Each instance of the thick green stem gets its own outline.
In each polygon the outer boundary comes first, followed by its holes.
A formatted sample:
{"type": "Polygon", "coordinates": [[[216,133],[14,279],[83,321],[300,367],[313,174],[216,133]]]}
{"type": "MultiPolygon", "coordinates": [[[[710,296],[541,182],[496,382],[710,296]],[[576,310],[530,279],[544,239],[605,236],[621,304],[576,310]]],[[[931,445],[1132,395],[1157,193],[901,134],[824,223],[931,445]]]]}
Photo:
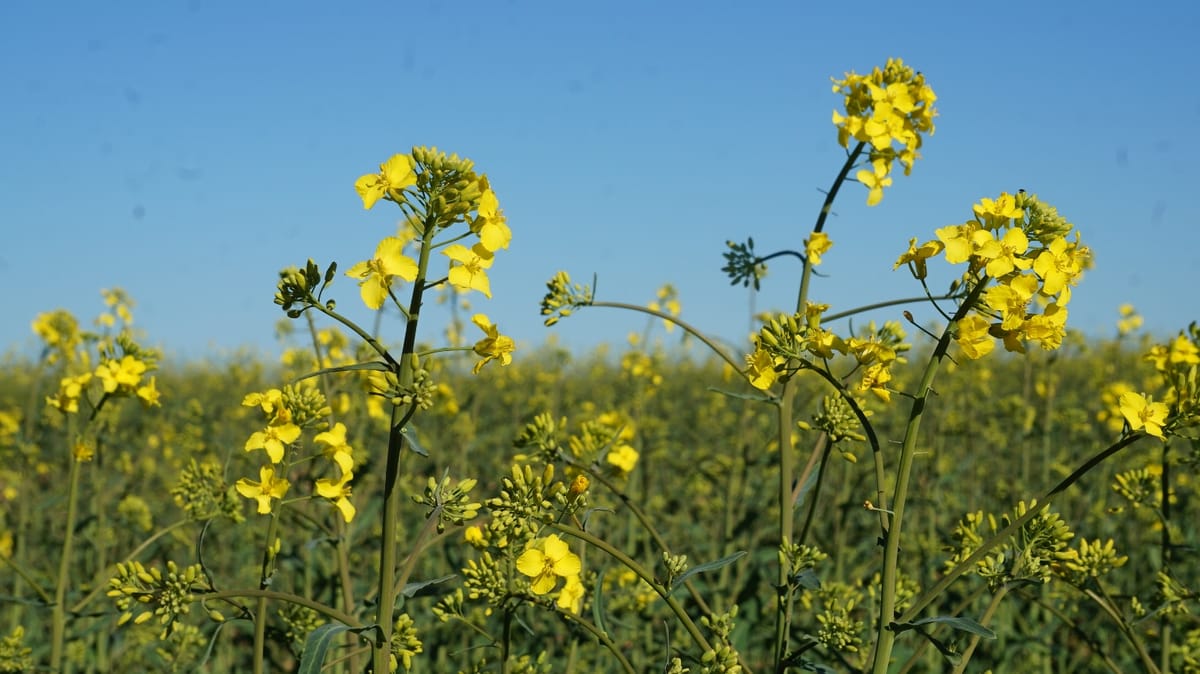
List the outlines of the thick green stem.
{"type": "MultiPolygon", "coordinates": [[[[398,489],[400,462],[407,443],[403,434],[403,424],[408,417],[406,409],[398,406],[393,408],[385,469],[383,495],[383,513],[378,592],[377,622],[381,632],[381,639],[375,645],[373,660],[375,672],[387,672],[389,667],[390,643],[393,625],[396,595],[397,537],[401,498],[398,489]]],[[[393,365],[400,387],[411,385],[413,378],[416,337],[435,225],[434,218],[428,217],[419,255],[418,275],[413,284],[403,345],[399,364],[393,365]]],[[[384,359],[394,363],[384,351],[384,359]]]]}
{"type": "Polygon", "coordinates": [[[873,670],[874,674],[886,674],[889,666],[895,635],[891,628],[895,613],[901,531],[920,425],[935,376],[948,349],[957,323],[970,311],[990,280],[985,276],[977,281],[945,329],[926,366],[913,401],[905,433],[895,480],[894,493],[890,506],[892,513],[890,527],[886,533],[884,559],[873,670]]]}
{"type": "MultiPolygon", "coordinates": [[[[264,670],[265,646],[265,634],[268,615],[268,595],[258,595],[256,603],[254,621],[253,674],[262,674],[264,670]]],[[[275,545],[276,533],[278,526],[279,511],[273,511],[270,515],[264,549],[262,565],[260,573],[260,589],[266,590],[270,586],[273,573],[273,566],[275,557],[278,551],[275,545]]]]}
{"type": "Polygon", "coordinates": [[[67,613],[65,603],[69,579],[77,514],[79,485],[81,468],[79,461],[71,455],[68,482],[68,500],[64,538],[57,576],[52,614],[52,636],[50,666],[56,672],[61,670],[63,662],[67,613]]]}

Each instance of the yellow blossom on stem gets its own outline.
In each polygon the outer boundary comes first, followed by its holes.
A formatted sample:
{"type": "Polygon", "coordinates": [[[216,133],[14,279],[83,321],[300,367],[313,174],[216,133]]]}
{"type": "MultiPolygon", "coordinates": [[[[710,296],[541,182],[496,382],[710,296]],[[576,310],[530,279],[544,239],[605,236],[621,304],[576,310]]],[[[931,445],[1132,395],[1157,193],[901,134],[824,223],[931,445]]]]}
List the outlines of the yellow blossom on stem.
{"type": "Polygon", "coordinates": [[[284,415],[288,419],[282,423],[271,423],[262,431],[258,431],[252,434],[245,444],[244,451],[252,451],[256,449],[265,449],[273,463],[279,463],[283,458],[286,445],[296,441],[302,433],[300,427],[290,422],[290,416],[284,415]]]}
{"type": "Polygon", "coordinates": [[[921,280],[927,277],[927,259],[936,255],[943,250],[945,244],[935,240],[928,241],[916,247],[917,238],[911,238],[908,250],[899,257],[892,270],[898,269],[903,264],[908,264],[914,278],[921,280]]]}
{"type": "Polygon", "coordinates": [[[515,350],[515,343],[512,338],[499,333],[497,326],[493,325],[485,314],[475,314],[471,321],[487,335],[473,346],[473,351],[483,358],[474,365],[473,373],[477,375],[485,364],[493,360],[498,360],[503,367],[510,364],[512,360],[512,354],[515,350]]]}
{"type": "Polygon", "coordinates": [[[831,248],[832,242],[826,233],[822,232],[816,232],[804,241],[807,260],[810,265],[815,266],[821,264],[821,256],[831,248]]]}
{"type": "Polygon", "coordinates": [[[1042,292],[1046,295],[1056,295],[1063,291],[1081,273],[1082,269],[1080,262],[1076,256],[1077,248],[1064,238],[1058,238],[1051,242],[1049,246],[1040,253],[1034,261],[1033,266],[1034,271],[1043,279],[1043,288],[1042,292]]]}
{"type": "Polygon", "coordinates": [[[891,398],[891,392],[886,386],[887,382],[893,378],[888,365],[883,363],[876,363],[868,367],[864,372],[862,380],[859,387],[859,391],[864,392],[869,391],[881,400],[885,402],[889,402],[891,398]]]}
{"type": "Polygon", "coordinates": [[[1056,303],[1050,303],[1043,311],[1041,315],[1030,316],[1022,327],[1022,331],[1026,339],[1033,341],[1039,341],[1043,350],[1051,350],[1056,349],[1060,346],[1065,335],[1065,329],[1068,312],[1066,308],[1056,303]]]}
{"type": "Polygon", "coordinates": [[[476,244],[469,249],[460,244],[454,244],[447,247],[443,252],[451,261],[448,277],[449,282],[456,287],[465,290],[476,290],[491,298],[490,283],[485,270],[491,267],[493,260],[493,253],[485,248],[482,244],[476,244]]]}
{"type": "Polygon", "coordinates": [[[119,389],[123,392],[135,390],[147,368],[145,363],[131,355],[127,355],[119,360],[111,359],[104,362],[97,368],[96,375],[102,382],[103,388],[106,393],[115,393],[119,389]]]}
{"type": "Polygon", "coordinates": [[[147,383],[137,388],[136,395],[144,402],[146,406],[153,407],[159,407],[161,394],[156,387],[156,377],[151,376],[147,383]]]}
{"type": "Polygon", "coordinates": [[[977,315],[970,315],[959,321],[957,325],[957,336],[956,341],[967,357],[971,359],[977,359],[990,353],[995,348],[995,341],[989,333],[990,326],[988,321],[977,315]]]}
{"type": "Polygon", "coordinates": [[[258,407],[269,417],[276,416],[278,411],[283,410],[283,404],[282,391],[279,389],[270,389],[264,392],[255,392],[248,394],[243,398],[242,405],[249,407],[258,407]]]}
{"type": "Polygon", "coordinates": [[[988,198],[983,198],[980,203],[973,206],[973,210],[976,216],[986,229],[992,230],[1007,226],[1015,219],[1024,218],[1024,209],[1017,205],[1015,197],[1005,191],[995,200],[988,198]]]}
{"type": "Polygon", "coordinates": [[[1121,413],[1134,431],[1143,430],[1148,435],[1164,439],[1163,427],[1166,423],[1169,412],[1168,406],[1160,402],[1153,402],[1141,394],[1130,391],[1121,395],[1119,399],[1119,405],[1121,413]]]}
{"type": "Polygon", "coordinates": [[[59,391],[53,396],[48,396],[46,400],[47,404],[65,413],[77,413],[79,409],[78,403],[84,392],[84,388],[90,381],[93,375],[89,372],[73,377],[61,378],[59,391]]]}
{"type": "Polygon", "coordinates": [[[340,512],[347,524],[352,521],[356,513],[356,509],[349,499],[352,490],[348,483],[353,477],[352,472],[344,472],[337,482],[326,478],[318,479],[315,484],[315,489],[318,495],[331,500],[340,512]]]}
{"type": "Polygon", "coordinates": [[[775,382],[779,375],[776,366],[781,365],[786,361],[781,357],[773,355],[767,351],[761,348],[746,356],[747,367],[746,375],[751,385],[760,390],[768,390],[775,382]]]}
{"type": "Polygon", "coordinates": [[[625,476],[634,469],[640,455],[631,445],[625,444],[621,444],[609,450],[606,457],[606,462],[615,467],[625,476]]]}
{"type": "Polygon", "coordinates": [[[553,534],[547,537],[533,540],[517,560],[516,564],[518,571],[531,578],[531,591],[538,595],[546,594],[554,588],[559,577],[577,576],[582,570],[581,559],[569,550],[569,545],[553,534]]]}
{"type": "Polygon", "coordinates": [[[935,234],[944,246],[946,263],[959,264],[970,259],[974,251],[973,236],[979,225],[973,222],[969,222],[962,225],[951,225],[935,230],[935,234]]]}
{"type": "Polygon", "coordinates": [[[396,154],[382,164],[380,173],[361,176],[355,183],[355,188],[362,199],[365,209],[371,209],[379,199],[389,196],[395,200],[403,189],[416,184],[415,163],[410,155],[396,154]]]}
{"type": "Polygon", "coordinates": [[[402,253],[405,243],[400,237],[387,237],[380,242],[372,259],[360,262],[354,265],[347,271],[345,275],[359,280],[361,297],[368,308],[377,310],[381,308],[388,294],[394,278],[399,277],[410,282],[416,279],[418,272],[417,262],[402,253]]]}
{"type": "Polygon", "coordinates": [[[1039,286],[1038,278],[1030,274],[1022,274],[991,287],[984,293],[984,301],[987,306],[1001,315],[1001,329],[1006,330],[1017,330],[1022,326],[1026,318],[1028,304],[1039,286]]]}
{"type": "Polygon", "coordinates": [[[889,165],[881,160],[872,161],[872,170],[861,169],[856,174],[856,179],[869,189],[867,201],[868,206],[875,206],[883,199],[883,188],[891,185],[893,181],[889,174],[889,165]]]}
{"type": "Polygon", "coordinates": [[[1028,239],[1020,228],[1010,228],[999,240],[988,230],[977,230],[972,235],[972,243],[975,255],[982,260],[986,260],[986,273],[994,278],[998,278],[1016,269],[1028,269],[1032,263],[1022,256],[1028,248],[1028,239]]]}
{"type": "Polygon", "coordinates": [[[354,461],[352,454],[352,447],[348,444],[346,435],[347,429],[343,423],[337,422],[331,429],[317,434],[313,439],[315,444],[323,445],[323,454],[337,465],[344,474],[352,472],[354,461]]]}
{"type": "Polygon", "coordinates": [[[574,574],[566,577],[566,581],[556,601],[556,605],[563,610],[574,614],[578,614],[582,608],[585,589],[578,574],[574,574]]]}
{"type": "Polygon", "coordinates": [[[485,186],[479,201],[477,209],[477,216],[471,223],[471,230],[478,235],[483,248],[491,252],[508,248],[511,241],[512,234],[495,194],[487,185],[486,177],[480,180],[485,186]]]}
{"type": "Polygon", "coordinates": [[[258,503],[258,514],[270,514],[272,505],[272,499],[282,499],[290,487],[289,482],[283,478],[276,478],[274,466],[267,465],[260,468],[260,482],[254,482],[246,478],[239,479],[235,486],[237,491],[245,497],[255,499],[258,503]]]}

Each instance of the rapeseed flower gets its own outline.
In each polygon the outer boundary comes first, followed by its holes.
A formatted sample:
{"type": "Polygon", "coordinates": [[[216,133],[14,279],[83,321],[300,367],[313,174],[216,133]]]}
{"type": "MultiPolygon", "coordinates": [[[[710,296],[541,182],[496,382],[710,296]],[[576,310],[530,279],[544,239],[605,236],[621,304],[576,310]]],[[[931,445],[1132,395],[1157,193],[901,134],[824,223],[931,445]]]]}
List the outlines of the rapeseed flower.
{"type": "Polygon", "coordinates": [[[495,194],[487,185],[486,177],[480,180],[485,186],[480,198],[477,208],[477,216],[470,224],[471,230],[478,235],[483,248],[493,253],[500,249],[507,249],[511,241],[512,234],[495,194]]]}
{"type": "Polygon", "coordinates": [[[492,266],[494,254],[481,244],[476,244],[469,249],[460,244],[454,244],[447,247],[443,252],[452,262],[449,270],[448,279],[452,285],[463,290],[476,290],[491,298],[490,283],[485,271],[492,266]]]}
{"type": "Polygon", "coordinates": [[[1160,402],[1154,402],[1141,394],[1130,391],[1120,395],[1119,404],[1121,413],[1134,431],[1144,430],[1145,434],[1164,439],[1163,427],[1166,423],[1169,412],[1168,406],[1160,402]]]}
{"type": "Polygon", "coordinates": [[[130,355],[125,355],[120,361],[113,359],[107,360],[97,368],[96,375],[102,383],[105,393],[130,392],[135,390],[147,368],[144,362],[130,355]]]}
{"type": "Polygon", "coordinates": [[[832,243],[828,235],[823,232],[814,232],[810,237],[804,241],[806,253],[806,257],[810,265],[815,266],[820,264],[822,255],[830,250],[832,243]]]}
{"type": "Polygon", "coordinates": [[[347,430],[346,426],[340,422],[336,422],[330,430],[319,433],[313,438],[314,443],[325,446],[322,454],[338,465],[343,474],[352,472],[354,461],[352,454],[352,447],[348,444],[346,436],[347,430]]]}
{"type": "Polygon", "coordinates": [[[265,449],[273,463],[278,463],[282,461],[286,445],[296,441],[301,434],[301,428],[290,421],[290,415],[284,414],[272,421],[264,430],[253,433],[244,445],[245,451],[252,451],[256,449],[265,449]]]}
{"type": "Polygon", "coordinates": [[[372,208],[379,199],[386,197],[399,201],[401,191],[405,188],[416,184],[415,163],[410,155],[396,154],[380,165],[380,174],[371,174],[362,176],[355,181],[355,188],[362,198],[365,210],[372,208]]]}
{"type": "Polygon", "coordinates": [[[538,595],[546,594],[554,588],[559,577],[567,578],[578,575],[582,569],[580,557],[570,551],[569,545],[554,534],[547,537],[533,540],[516,561],[517,570],[531,578],[531,591],[538,595]]]}
{"type": "Polygon", "coordinates": [[[331,500],[340,512],[347,523],[352,521],[356,513],[356,509],[349,499],[352,490],[348,483],[354,476],[349,472],[343,472],[341,478],[336,481],[326,478],[318,479],[315,484],[316,493],[320,496],[331,500]]]}
{"type": "Polygon", "coordinates": [[[473,346],[473,351],[483,358],[474,365],[472,372],[477,375],[485,364],[493,360],[498,360],[503,367],[510,364],[512,360],[512,354],[515,350],[515,343],[512,338],[499,333],[497,326],[493,325],[485,314],[475,314],[471,321],[487,335],[473,346]]]}
{"type": "Polygon", "coordinates": [[[908,264],[915,278],[921,280],[927,277],[927,259],[941,252],[945,246],[940,241],[934,240],[926,242],[916,247],[917,238],[911,238],[909,244],[909,249],[898,258],[893,268],[893,271],[903,264],[908,264]]]}
{"type": "Polygon", "coordinates": [[[346,272],[347,276],[358,279],[362,298],[367,307],[373,310],[380,310],[389,292],[394,278],[398,277],[410,282],[415,280],[419,270],[416,262],[409,257],[403,254],[404,241],[397,237],[387,237],[380,242],[372,259],[360,262],[354,265],[346,272]]]}
{"type": "Polygon", "coordinates": [[[987,320],[975,315],[970,315],[959,321],[957,327],[957,342],[967,357],[971,359],[978,359],[990,353],[995,348],[995,341],[989,333],[990,326],[987,320]]]}
{"type": "Polygon", "coordinates": [[[239,479],[235,486],[236,490],[246,498],[252,498],[258,502],[258,514],[270,514],[273,499],[282,499],[290,487],[289,482],[284,478],[275,476],[275,467],[266,464],[260,468],[260,482],[254,482],[246,478],[239,479]]]}

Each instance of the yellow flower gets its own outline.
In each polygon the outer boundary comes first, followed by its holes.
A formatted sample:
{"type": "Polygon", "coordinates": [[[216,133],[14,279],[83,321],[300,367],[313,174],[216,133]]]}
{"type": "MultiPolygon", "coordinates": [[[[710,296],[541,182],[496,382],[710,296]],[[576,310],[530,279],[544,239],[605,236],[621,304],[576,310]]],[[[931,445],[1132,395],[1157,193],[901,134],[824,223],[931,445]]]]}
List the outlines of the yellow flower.
{"type": "MultiPolygon", "coordinates": [[[[499,207],[498,199],[489,186],[484,188],[477,209],[477,217],[471,222],[471,230],[477,234],[484,249],[494,252],[500,249],[508,249],[512,234],[502,210],[499,207]]],[[[482,181],[486,186],[486,177],[482,181]]]]}
{"type": "Polygon", "coordinates": [[[1056,295],[1073,282],[1082,270],[1080,262],[1077,258],[1077,247],[1069,242],[1064,238],[1058,238],[1051,242],[1049,246],[1038,255],[1033,264],[1033,269],[1043,280],[1043,288],[1042,292],[1046,295],[1056,295]]]}
{"type": "Polygon", "coordinates": [[[97,368],[96,375],[101,380],[105,393],[114,393],[119,389],[123,392],[133,391],[138,384],[147,367],[145,363],[131,355],[126,355],[119,361],[114,359],[105,361],[97,368]]]}
{"type": "Polygon", "coordinates": [[[892,185],[892,178],[888,175],[890,168],[887,163],[881,160],[872,161],[873,170],[859,170],[856,174],[857,180],[866,186],[869,191],[867,202],[868,207],[876,205],[883,199],[883,188],[892,185]]]}
{"type": "Polygon", "coordinates": [[[746,356],[747,367],[746,375],[751,385],[758,389],[766,391],[774,384],[778,377],[776,366],[782,364],[786,361],[780,356],[775,356],[762,349],[756,349],[753,353],[746,356]]]}
{"type": "Polygon", "coordinates": [[[273,463],[278,463],[283,460],[285,445],[296,441],[302,433],[300,427],[287,420],[282,423],[270,423],[265,430],[253,433],[247,441],[244,448],[246,452],[256,449],[263,449],[267,452],[273,463]]]}
{"type": "Polygon", "coordinates": [[[515,343],[511,337],[499,334],[497,326],[493,325],[485,314],[475,314],[472,318],[473,323],[485,332],[486,337],[474,344],[473,351],[484,358],[473,366],[473,373],[478,374],[484,365],[492,360],[499,360],[502,367],[510,364],[512,360],[512,354],[515,350],[515,343]]]}
{"type": "Polygon", "coordinates": [[[160,407],[160,393],[156,387],[156,378],[152,376],[146,384],[137,388],[136,395],[144,402],[146,406],[153,407],[160,407]]]}
{"type": "Polygon", "coordinates": [[[471,525],[464,528],[464,540],[473,547],[480,548],[486,547],[486,544],[481,525],[471,525]]]}
{"type": "Polygon", "coordinates": [[[282,391],[279,389],[270,389],[264,392],[255,392],[246,395],[242,402],[242,406],[253,407],[258,407],[269,417],[275,416],[278,411],[283,409],[282,391]]]}
{"type": "Polygon", "coordinates": [[[972,242],[976,257],[986,261],[986,273],[993,278],[998,278],[1016,269],[1028,269],[1032,262],[1022,257],[1028,248],[1028,240],[1021,228],[1011,228],[999,240],[988,230],[977,230],[972,235],[972,242]]]}
{"type": "Polygon", "coordinates": [[[984,295],[984,301],[992,309],[1000,313],[1002,318],[1001,329],[1006,330],[1015,330],[1020,329],[1026,318],[1028,302],[1037,290],[1039,285],[1037,278],[1030,274],[1018,275],[1004,283],[1000,283],[988,289],[984,295]]]}
{"type": "Polygon", "coordinates": [[[815,232],[810,238],[805,240],[805,246],[807,259],[810,265],[815,266],[821,264],[821,256],[831,248],[832,242],[824,232],[815,232]]]}
{"type": "Polygon", "coordinates": [[[627,444],[622,444],[613,448],[607,453],[606,460],[609,464],[614,466],[624,474],[630,473],[635,467],[640,455],[633,447],[627,444]]]}
{"type": "Polygon", "coordinates": [[[354,461],[352,454],[352,447],[348,444],[346,436],[347,428],[343,423],[338,422],[329,430],[318,434],[312,439],[316,444],[324,445],[323,454],[337,465],[343,474],[352,472],[354,461]]]}
{"type": "Polygon", "coordinates": [[[341,477],[337,482],[326,478],[318,479],[315,484],[315,488],[318,495],[333,501],[347,523],[351,522],[356,513],[356,507],[350,502],[351,488],[348,483],[353,477],[352,473],[344,471],[341,477]]]}
{"type": "Polygon", "coordinates": [[[367,307],[373,310],[381,308],[387,296],[394,278],[399,277],[407,281],[414,281],[418,274],[418,264],[402,252],[405,242],[397,237],[387,237],[380,242],[372,259],[360,262],[354,265],[346,272],[347,276],[358,279],[362,298],[367,307]]]}
{"type": "Polygon", "coordinates": [[[362,199],[365,209],[371,209],[379,199],[389,196],[394,200],[398,199],[399,193],[405,188],[416,184],[415,163],[410,155],[396,154],[381,165],[381,173],[362,176],[356,180],[355,187],[362,199]]]}
{"type": "Polygon", "coordinates": [[[79,409],[78,403],[84,392],[84,388],[90,381],[93,375],[89,372],[73,377],[61,378],[59,392],[54,396],[48,396],[46,400],[47,404],[65,413],[76,413],[79,409]]]}
{"type": "Polygon", "coordinates": [[[887,382],[891,380],[892,376],[888,365],[881,363],[876,363],[866,368],[858,390],[864,392],[869,391],[885,402],[890,402],[891,391],[886,386],[887,382]]]}
{"type": "Polygon", "coordinates": [[[276,478],[274,466],[261,466],[260,473],[260,482],[253,482],[246,478],[239,479],[235,486],[237,491],[245,497],[255,499],[258,503],[258,514],[267,514],[271,513],[271,499],[282,499],[291,485],[285,478],[276,478]]]}
{"type": "Polygon", "coordinates": [[[927,259],[941,252],[945,246],[939,241],[933,240],[923,243],[920,247],[916,247],[917,238],[911,238],[909,245],[909,249],[899,257],[894,266],[893,271],[903,264],[908,264],[915,278],[919,280],[926,278],[927,274],[927,259]]]}
{"type": "Polygon", "coordinates": [[[485,272],[493,264],[493,253],[485,248],[482,244],[475,244],[470,250],[460,244],[454,244],[447,247],[443,252],[452,262],[449,270],[448,279],[451,284],[464,290],[477,290],[491,299],[490,282],[485,272]]]}
{"type": "Polygon", "coordinates": [[[556,605],[561,609],[577,615],[582,607],[585,590],[578,573],[567,577],[565,584],[556,601],[556,605]]]}
{"type": "Polygon", "coordinates": [[[582,569],[580,558],[570,551],[568,544],[553,534],[545,538],[535,539],[516,561],[518,571],[531,578],[531,590],[538,595],[546,594],[555,587],[558,577],[578,576],[582,569]]]}
{"type": "Polygon", "coordinates": [[[957,325],[957,342],[967,357],[971,359],[977,359],[990,353],[995,348],[995,341],[989,333],[989,322],[977,315],[971,315],[959,321],[957,325]]]}
{"type": "Polygon", "coordinates": [[[1015,197],[1005,191],[995,200],[983,198],[980,203],[973,206],[973,210],[976,216],[986,229],[997,229],[1009,225],[1014,219],[1023,218],[1024,214],[1024,209],[1017,205],[1015,197]]]}
{"type": "Polygon", "coordinates": [[[1060,347],[1065,334],[1065,327],[1068,314],[1068,310],[1057,303],[1052,303],[1046,306],[1041,315],[1030,316],[1022,327],[1022,331],[1026,339],[1040,342],[1043,350],[1051,350],[1060,347]]]}
{"type": "Polygon", "coordinates": [[[1134,431],[1143,430],[1147,434],[1164,440],[1163,427],[1167,421],[1169,410],[1167,405],[1160,402],[1156,403],[1149,400],[1141,394],[1130,391],[1120,395],[1119,404],[1121,413],[1134,431]]]}
{"type": "Polygon", "coordinates": [[[969,222],[962,225],[953,225],[940,228],[935,231],[936,236],[944,245],[946,263],[957,264],[968,261],[972,256],[974,249],[972,237],[979,226],[973,222],[969,222]]]}

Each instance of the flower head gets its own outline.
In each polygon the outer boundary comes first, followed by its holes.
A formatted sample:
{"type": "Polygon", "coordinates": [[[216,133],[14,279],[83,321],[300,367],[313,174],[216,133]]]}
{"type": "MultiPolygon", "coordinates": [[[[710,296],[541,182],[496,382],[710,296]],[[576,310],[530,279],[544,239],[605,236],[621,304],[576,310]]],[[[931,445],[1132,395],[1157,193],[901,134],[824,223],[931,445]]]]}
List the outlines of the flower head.
{"type": "Polygon", "coordinates": [[[490,283],[485,270],[491,267],[493,260],[493,253],[481,244],[476,244],[469,249],[460,244],[454,244],[447,247],[443,252],[451,261],[448,277],[449,283],[463,290],[476,290],[491,298],[490,283]]]}
{"type": "Polygon", "coordinates": [[[368,308],[375,310],[381,308],[390,289],[394,278],[399,277],[410,282],[416,279],[418,272],[417,262],[402,253],[405,242],[398,237],[387,237],[380,242],[372,259],[360,262],[354,265],[347,271],[345,275],[359,280],[361,297],[368,308]]]}
{"type": "Polygon", "coordinates": [[[342,422],[336,422],[332,429],[317,434],[313,439],[316,444],[323,445],[323,454],[337,465],[344,474],[352,472],[354,461],[352,454],[353,451],[346,438],[347,428],[342,422]]]}
{"type": "Polygon", "coordinates": [[[273,499],[282,499],[290,487],[289,482],[284,478],[276,478],[274,466],[266,465],[260,468],[260,482],[254,482],[246,478],[239,479],[235,486],[237,491],[245,497],[255,499],[258,503],[258,514],[270,514],[273,499]]]}
{"type": "Polygon", "coordinates": [[[569,545],[553,534],[545,538],[535,539],[516,561],[518,571],[531,578],[531,590],[538,595],[546,594],[554,588],[559,577],[565,578],[578,575],[582,569],[580,558],[569,550],[569,545]]]}
{"type": "Polygon", "coordinates": [[[1160,439],[1164,439],[1163,427],[1166,423],[1169,412],[1169,407],[1165,403],[1151,401],[1141,394],[1130,391],[1120,395],[1118,407],[1133,431],[1144,430],[1146,434],[1160,439]]]}
{"type": "Polygon", "coordinates": [[[477,375],[485,364],[493,360],[498,360],[503,367],[510,364],[512,360],[512,354],[515,350],[515,343],[512,338],[499,333],[497,326],[493,325],[485,314],[475,314],[471,321],[487,335],[473,346],[473,351],[484,358],[473,366],[473,373],[477,375]]]}
{"type": "Polygon", "coordinates": [[[347,524],[353,519],[356,513],[356,509],[349,499],[352,490],[348,483],[353,477],[352,473],[344,471],[341,477],[337,482],[327,478],[318,479],[315,484],[316,493],[320,496],[332,500],[347,524]]]}
{"type": "Polygon", "coordinates": [[[396,154],[382,164],[380,174],[370,174],[362,176],[356,180],[355,187],[362,199],[365,209],[371,209],[380,198],[390,197],[394,200],[399,200],[401,191],[405,188],[416,184],[415,163],[410,155],[396,154]]]}

